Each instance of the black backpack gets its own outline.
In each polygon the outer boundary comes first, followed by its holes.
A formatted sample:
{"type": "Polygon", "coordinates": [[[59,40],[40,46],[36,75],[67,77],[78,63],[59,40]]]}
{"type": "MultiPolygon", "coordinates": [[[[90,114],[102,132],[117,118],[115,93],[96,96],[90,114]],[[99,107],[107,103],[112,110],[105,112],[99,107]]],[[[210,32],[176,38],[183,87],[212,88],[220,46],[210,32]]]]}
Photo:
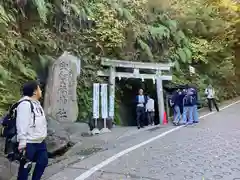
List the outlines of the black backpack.
{"type": "Polygon", "coordinates": [[[168,102],[170,107],[173,107],[175,103],[175,100],[174,95],[172,95],[168,97],[168,102]]]}
{"type": "Polygon", "coordinates": [[[184,101],[184,105],[191,105],[189,106],[193,105],[194,98],[193,95],[187,94],[186,96],[185,94],[184,101]]]}
{"type": "Polygon", "coordinates": [[[32,100],[25,99],[23,100],[18,102],[12,105],[6,116],[5,115],[1,122],[2,128],[1,136],[5,138],[5,143],[4,152],[8,159],[11,161],[19,160],[20,156],[18,149],[17,134],[16,122],[17,112],[17,108],[19,104],[25,101],[27,101],[30,103],[31,107],[31,111],[33,114],[33,126],[35,126],[35,120],[34,107],[31,101],[32,100]]]}

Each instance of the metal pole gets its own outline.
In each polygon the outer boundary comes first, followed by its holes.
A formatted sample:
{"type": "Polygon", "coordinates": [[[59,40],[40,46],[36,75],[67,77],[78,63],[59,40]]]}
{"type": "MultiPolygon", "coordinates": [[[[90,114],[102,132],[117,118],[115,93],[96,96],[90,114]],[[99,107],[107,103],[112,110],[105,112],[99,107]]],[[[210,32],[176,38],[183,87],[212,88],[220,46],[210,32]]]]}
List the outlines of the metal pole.
{"type": "Polygon", "coordinates": [[[164,110],[164,102],[163,93],[163,89],[161,75],[161,71],[159,71],[157,77],[157,94],[158,102],[159,118],[160,124],[163,124],[164,110]]]}

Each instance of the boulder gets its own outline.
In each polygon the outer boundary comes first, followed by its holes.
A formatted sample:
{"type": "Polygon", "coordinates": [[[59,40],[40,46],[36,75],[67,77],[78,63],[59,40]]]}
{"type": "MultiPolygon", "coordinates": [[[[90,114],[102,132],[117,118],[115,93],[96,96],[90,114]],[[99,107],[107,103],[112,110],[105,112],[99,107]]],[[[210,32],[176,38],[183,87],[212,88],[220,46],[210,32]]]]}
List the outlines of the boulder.
{"type": "Polygon", "coordinates": [[[90,132],[89,125],[86,123],[79,123],[75,122],[77,123],[61,123],[61,124],[68,133],[70,137],[70,141],[75,144],[76,143],[78,143],[82,141],[83,136],[87,136],[91,135],[90,132]]]}
{"type": "Polygon", "coordinates": [[[9,180],[13,178],[16,174],[18,170],[18,165],[15,163],[10,163],[7,158],[6,159],[3,153],[4,151],[4,142],[5,144],[4,138],[0,138],[0,180],[9,180]]]}
{"type": "Polygon", "coordinates": [[[53,118],[49,116],[47,116],[48,126],[48,135],[46,141],[48,149],[49,154],[52,155],[56,154],[57,152],[62,151],[68,147],[70,143],[70,139],[69,135],[60,122],[53,118]]]}

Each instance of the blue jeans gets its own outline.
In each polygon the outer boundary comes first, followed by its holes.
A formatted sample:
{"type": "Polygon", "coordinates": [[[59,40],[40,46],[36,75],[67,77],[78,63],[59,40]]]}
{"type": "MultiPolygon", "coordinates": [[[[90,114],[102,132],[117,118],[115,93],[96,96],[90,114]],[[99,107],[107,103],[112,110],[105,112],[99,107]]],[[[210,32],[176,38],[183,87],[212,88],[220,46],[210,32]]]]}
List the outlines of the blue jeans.
{"type": "MultiPolygon", "coordinates": [[[[45,142],[41,142],[43,143],[28,143],[26,149],[26,153],[25,155],[27,160],[28,160],[32,162],[36,162],[36,165],[32,176],[32,180],[40,180],[44,172],[44,171],[48,164],[48,154],[45,142]]],[[[28,180],[28,176],[30,169],[25,167],[24,167],[26,162],[22,161],[21,160],[17,180],[28,180]]]]}
{"type": "Polygon", "coordinates": [[[178,123],[179,122],[181,118],[181,114],[179,106],[175,105],[174,108],[174,118],[173,122],[176,123],[178,123]]]}
{"type": "Polygon", "coordinates": [[[182,123],[187,123],[188,120],[188,123],[193,123],[193,114],[194,106],[184,106],[183,111],[182,123]]]}
{"type": "Polygon", "coordinates": [[[193,120],[194,122],[198,122],[199,120],[198,110],[197,105],[194,105],[193,110],[193,120]]]}

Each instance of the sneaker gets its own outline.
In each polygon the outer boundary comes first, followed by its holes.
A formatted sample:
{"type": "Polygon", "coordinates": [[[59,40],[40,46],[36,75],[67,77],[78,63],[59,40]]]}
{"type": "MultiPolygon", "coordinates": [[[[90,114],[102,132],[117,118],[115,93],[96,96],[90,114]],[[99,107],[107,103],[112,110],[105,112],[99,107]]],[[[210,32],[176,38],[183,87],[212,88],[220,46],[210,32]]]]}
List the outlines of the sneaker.
{"type": "Polygon", "coordinates": [[[186,125],[188,123],[184,122],[180,122],[177,124],[182,125],[186,125]]]}
{"type": "Polygon", "coordinates": [[[193,121],[193,123],[199,123],[199,121],[193,121]]]}

